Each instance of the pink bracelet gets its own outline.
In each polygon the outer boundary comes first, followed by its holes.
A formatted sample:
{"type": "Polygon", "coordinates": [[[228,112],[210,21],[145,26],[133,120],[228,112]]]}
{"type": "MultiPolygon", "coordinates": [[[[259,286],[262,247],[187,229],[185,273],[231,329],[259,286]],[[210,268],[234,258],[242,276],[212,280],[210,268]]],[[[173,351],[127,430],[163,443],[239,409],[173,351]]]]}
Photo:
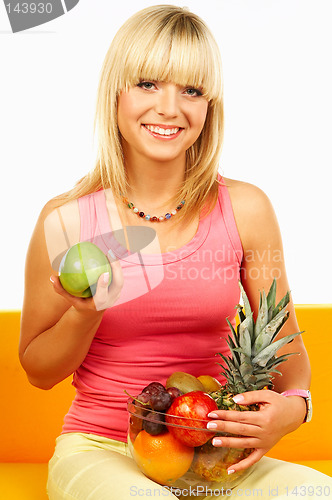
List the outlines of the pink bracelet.
{"type": "Polygon", "coordinates": [[[313,413],[312,407],[312,403],[311,394],[309,390],[297,389],[291,389],[283,392],[280,394],[286,397],[289,396],[299,396],[304,398],[306,402],[307,410],[306,415],[304,419],[304,422],[309,422],[312,418],[312,411],[313,413]]]}

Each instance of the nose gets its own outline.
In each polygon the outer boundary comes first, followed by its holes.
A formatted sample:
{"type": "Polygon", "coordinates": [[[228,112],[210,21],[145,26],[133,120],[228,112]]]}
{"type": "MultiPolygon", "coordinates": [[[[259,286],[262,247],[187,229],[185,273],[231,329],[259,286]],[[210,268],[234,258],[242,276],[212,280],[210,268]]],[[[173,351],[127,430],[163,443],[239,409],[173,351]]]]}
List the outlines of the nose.
{"type": "Polygon", "coordinates": [[[177,116],[179,112],[178,91],[176,85],[169,83],[163,84],[162,90],[158,94],[158,98],[156,104],[156,112],[161,116],[172,118],[177,116]]]}

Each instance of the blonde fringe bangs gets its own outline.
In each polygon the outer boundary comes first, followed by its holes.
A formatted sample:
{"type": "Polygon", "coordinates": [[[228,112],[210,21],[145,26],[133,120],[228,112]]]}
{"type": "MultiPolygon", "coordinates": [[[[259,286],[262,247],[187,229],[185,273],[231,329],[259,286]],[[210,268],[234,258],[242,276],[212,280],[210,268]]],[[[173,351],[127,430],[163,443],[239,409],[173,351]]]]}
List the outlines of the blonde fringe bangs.
{"type": "Polygon", "coordinates": [[[210,101],[220,100],[222,96],[222,77],[220,71],[221,64],[217,57],[218,51],[212,36],[203,36],[203,29],[207,30],[204,24],[193,15],[185,17],[185,11],[181,11],[177,16],[168,16],[158,22],[154,18],[150,19],[135,20],[134,27],[129,22],[126,30],[122,34],[124,39],[119,41],[119,47],[127,40],[127,47],[125,55],[118,52],[119,58],[118,62],[122,67],[121,77],[118,83],[119,91],[125,90],[143,80],[167,81],[175,83],[181,86],[190,86],[201,88],[205,97],[210,101]],[[138,43],[134,34],[138,26],[141,32],[138,43]]]}
{"type": "Polygon", "coordinates": [[[184,182],[179,192],[175,194],[169,203],[177,203],[182,199],[186,199],[186,204],[179,214],[178,222],[185,216],[190,219],[208,205],[207,214],[213,207],[218,195],[218,185],[216,181],[223,139],[223,88],[221,64],[218,47],[208,28],[200,18],[184,9],[169,5],[161,5],[144,9],[128,19],[116,34],[106,55],[99,83],[95,121],[95,129],[98,139],[98,154],[95,168],[78,183],[73,190],[66,195],[66,200],[80,197],[102,188],[106,189],[111,187],[115,195],[126,192],[127,184],[120,138],[117,123],[117,96],[143,80],[162,81],[170,81],[179,85],[199,88],[209,102],[207,116],[203,131],[197,141],[187,152],[187,162],[184,182]]]}

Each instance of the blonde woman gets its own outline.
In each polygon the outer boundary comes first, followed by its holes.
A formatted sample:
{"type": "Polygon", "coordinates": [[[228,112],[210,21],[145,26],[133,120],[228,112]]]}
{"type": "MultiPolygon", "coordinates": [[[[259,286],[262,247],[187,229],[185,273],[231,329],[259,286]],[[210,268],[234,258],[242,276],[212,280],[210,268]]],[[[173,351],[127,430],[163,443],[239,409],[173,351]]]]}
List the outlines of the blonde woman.
{"type": "MultiPolygon", "coordinates": [[[[220,377],[214,354],[219,351],[227,352],[227,317],[233,320],[239,297],[238,279],[241,279],[250,300],[257,310],[258,290],[269,288],[273,278],[277,277],[279,297],[288,290],[281,239],[275,215],[266,194],[253,185],[219,177],[218,170],[223,138],[223,82],[218,48],[209,30],[201,19],[187,10],[173,6],[161,5],[147,8],[131,17],[117,33],[106,56],[100,79],[96,120],[99,142],[98,157],[95,168],[70,191],[50,201],[43,209],[32,237],[26,264],[26,286],[22,317],[20,360],[32,384],[43,389],[49,389],[73,373],[76,396],[66,416],[49,468],[48,493],[51,500],[75,499],[104,500],[112,498],[126,500],[136,494],[143,498],[166,494],[165,489],[139,472],[127,448],[126,391],[136,395],[151,381],[165,382],[170,373],[177,371],[220,377]],[[113,277],[110,287],[107,272],[99,278],[95,296],[89,299],[73,297],[62,288],[56,273],[60,258],[71,245],[85,240],[97,242],[110,259],[113,277]]],[[[301,396],[285,397],[279,393],[292,388],[308,389],[310,382],[310,366],[302,340],[299,336],[281,352],[298,351],[302,356],[292,356],[281,368],[283,375],[274,380],[274,389],[243,394],[244,403],[261,403],[261,411],[252,413],[243,423],[240,415],[218,411],[218,418],[211,421],[220,429],[240,436],[223,438],[223,446],[255,448],[250,456],[230,468],[229,473],[253,466],[253,472],[240,485],[243,491],[260,487],[268,499],[268,487],[279,489],[281,497],[285,491],[282,487],[331,485],[331,480],[319,472],[264,457],[265,453],[284,435],[298,428],[306,418],[306,402],[301,396]]],[[[282,335],[299,331],[292,303],[289,318],[282,335]]]]}

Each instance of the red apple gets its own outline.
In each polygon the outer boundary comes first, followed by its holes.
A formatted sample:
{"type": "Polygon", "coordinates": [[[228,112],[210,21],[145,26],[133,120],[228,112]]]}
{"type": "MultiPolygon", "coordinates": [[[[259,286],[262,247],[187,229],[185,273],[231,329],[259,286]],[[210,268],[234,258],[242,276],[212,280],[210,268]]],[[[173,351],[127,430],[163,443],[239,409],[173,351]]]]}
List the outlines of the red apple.
{"type": "Polygon", "coordinates": [[[184,444],[191,447],[196,447],[204,444],[215,435],[206,429],[206,424],[210,419],[206,416],[213,411],[218,410],[217,404],[210,395],[202,391],[193,391],[176,397],[166,414],[166,424],[175,424],[186,428],[167,425],[169,431],[180,441],[184,444]],[[196,427],[197,429],[188,429],[188,427],[196,427]]]}

